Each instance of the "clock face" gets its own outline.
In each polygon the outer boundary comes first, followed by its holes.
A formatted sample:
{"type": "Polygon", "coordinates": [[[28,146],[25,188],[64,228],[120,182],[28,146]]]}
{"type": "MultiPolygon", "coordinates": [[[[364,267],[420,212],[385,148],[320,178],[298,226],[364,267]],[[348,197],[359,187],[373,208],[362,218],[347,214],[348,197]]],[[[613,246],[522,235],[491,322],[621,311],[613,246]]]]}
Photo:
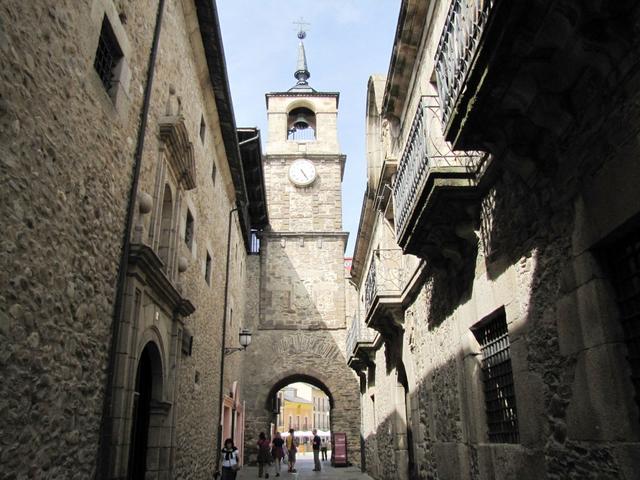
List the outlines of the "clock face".
{"type": "Polygon", "coordinates": [[[294,185],[301,186],[307,186],[313,183],[316,178],[316,171],[315,167],[311,161],[304,159],[298,159],[292,163],[289,169],[289,179],[294,185]]]}

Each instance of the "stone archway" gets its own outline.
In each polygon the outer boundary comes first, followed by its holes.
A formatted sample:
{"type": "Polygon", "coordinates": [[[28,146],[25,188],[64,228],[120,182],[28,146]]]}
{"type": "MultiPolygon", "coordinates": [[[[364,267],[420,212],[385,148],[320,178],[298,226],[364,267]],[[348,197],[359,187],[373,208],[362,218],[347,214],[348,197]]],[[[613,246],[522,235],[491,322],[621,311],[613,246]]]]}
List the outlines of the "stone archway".
{"type": "Polygon", "coordinates": [[[243,384],[246,401],[246,423],[245,446],[246,457],[251,464],[255,461],[257,436],[260,431],[268,432],[276,416],[273,407],[275,394],[283,387],[298,381],[310,384],[322,390],[329,397],[330,409],[330,426],[332,432],[343,432],[347,434],[348,460],[355,464],[360,464],[360,447],[359,443],[360,415],[359,380],[353,371],[347,366],[344,351],[340,346],[345,344],[345,332],[340,330],[329,331],[323,330],[314,331],[304,330],[295,331],[259,330],[254,337],[251,348],[247,350],[246,369],[243,384]]]}

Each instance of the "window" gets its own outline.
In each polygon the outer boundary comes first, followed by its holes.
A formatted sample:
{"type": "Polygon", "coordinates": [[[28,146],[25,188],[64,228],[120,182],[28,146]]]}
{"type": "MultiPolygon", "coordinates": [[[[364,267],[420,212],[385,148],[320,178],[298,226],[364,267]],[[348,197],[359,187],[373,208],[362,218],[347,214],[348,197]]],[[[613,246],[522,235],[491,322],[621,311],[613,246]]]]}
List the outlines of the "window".
{"type": "Polygon", "coordinates": [[[292,417],[290,414],[289,417],[288,428],[291,429],[292,427],[292,417]]]}
{"type": "Polygon", "coordinates": [[[211,176],[213,184],[215,185],[216,175],[216,170],[217,170],[215,162],[216,161],[212,161],[212,171],[211,176]]]}
{"type": "Polygon", "coordinates": [[[630,365],[631,377],[636,393],[635,400],[640,408],[640,229],[624,237],[609,249],[609,263],[612,271],[613,281],[620,313],[620,317],[625,337],[625,342],[627,346],[627,359],[630,365]]]}
{"type": "Polygon", "coordinates": [[[482,376],[484,388],[485,404],[488,426],[488,435],[491,443],[517,443],[519,439],[518,422],[511,361],[510,356],[510,345],[504,309],[500,310],[472,329],[475,336],[481,347],[482,357],[482,376]]]}
{"type": "Polygon", "coordinates": [[[298,416],[300,415],[296,416],[296,424],[295,428],[298,429],[300,428],[300,416],[298,416]]]}
{"type": "Polygon", "coordinates": [[[193,246],[194,228],[194,220],[191,213],[188,209],[187,212],[184,241],[191,250],[193,246]]]}
{"type": "Polygon", "coordinates": [[[211,257],[209,253],[209,252],[206,253],[205,268],[205,279],[207,283],[207,284],[211,285],[211,257]]]}
{"type": "Polygon", "coordinates": [[[200,129],[199,135],[200,135],[201,142],[204,144],[206,131],[206,126],[205,121],[203,116],[201,116],[200,129]]]}
{"type": "Polygon", "coordinates": [[[304,418],[304,425],[303,430],[308,430],[308,418],[306,415],[304,418]]]}
{"type": "Polygon", "coordinates": [[[96,53],[94,63],[94,67],[100,78],[105,89],[110,93],[115,75],[115,70],[123,56],[122,51],[119,46],[112,28],[106,16],[103,19],[96,53]]]}

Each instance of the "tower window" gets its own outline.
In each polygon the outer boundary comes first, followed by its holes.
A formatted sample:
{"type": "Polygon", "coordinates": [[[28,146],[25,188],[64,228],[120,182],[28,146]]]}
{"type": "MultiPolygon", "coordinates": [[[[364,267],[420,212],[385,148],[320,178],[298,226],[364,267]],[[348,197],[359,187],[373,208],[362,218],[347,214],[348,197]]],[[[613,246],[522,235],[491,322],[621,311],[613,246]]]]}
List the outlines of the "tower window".
{"type": "Polygon", "coordinates": [[[620,313],[620,320],[623,328],[627,350],[627,359],[630,365],[631,377],[636,392],[635,401],[640,407],[640,230],[636,230],[619,241],[609,249],[609,261],[613,276],[613,281],[620,313]]]}
{"type": "Polygon", "coordinates": [[[211,176],[213,184],[215,185],[216,177],[216,172],[217,168],[215,162],[216,161],[212,161],[212,169],[211,176]]]}
{"type": "Polygon", "coordinates": [[[208,251],[206,254],[205,267],[205,278],[206,281],[210,286],[211,282],[211,265],[212,261],[211,256],[208,251]]]}
{"type": "Polygon", "coordinates": [[[194,230],[194,220],[191,213],[188,209],[187,212],[184,241],[191,250],[193,246],[194,230]]]}
{"type": "Polygon", "coordinates": [[[112,28],[106,16],[104,16],[101,29],[96,53],[94,63],[94,67],[100,78],[105,89],[109,92],[112,88],[115,75],[115,70],[123,56],[122,51],[118,43],[112,28]]]}
{"type": "Polygon", "coordinates": [[[518,422],[511,360],[510,355],[510,345],[504,309],[502,309],[472,330],[481,347],[482,357],[482,371],[489,440],[493,443],[517,443],[519,439],[518,422]]]}

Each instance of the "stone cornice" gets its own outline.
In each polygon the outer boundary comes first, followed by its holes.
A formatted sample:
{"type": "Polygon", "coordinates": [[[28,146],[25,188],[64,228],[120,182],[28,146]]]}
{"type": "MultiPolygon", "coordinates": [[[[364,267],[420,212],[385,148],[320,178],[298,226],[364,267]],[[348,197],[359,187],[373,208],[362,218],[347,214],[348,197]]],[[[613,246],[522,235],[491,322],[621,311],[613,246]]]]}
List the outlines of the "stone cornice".
{"type": "Polygon", "coordinates": [[[258,232],[258,236],[261,238],[266,238],[270,237],[274,238],[289,237],[329,237],[348,238],[350,232],[330,232],[320,231],[298,232],[284,232],[264,231],[262,232],[258,232]]]}
{"type": "Polygon", "coordinates": [[[129,259],[130,270],[128,271],[130,276],[142,274],[142,280],[146,282],[166,303],[172,311],[184,317],[191,315],[195,310],[195,306],[187,299],[183,297],[166,275],[163,270],[163,262],[158,256],[149,246],[141,244],[132,244],[130,248],[129,259]]]}

